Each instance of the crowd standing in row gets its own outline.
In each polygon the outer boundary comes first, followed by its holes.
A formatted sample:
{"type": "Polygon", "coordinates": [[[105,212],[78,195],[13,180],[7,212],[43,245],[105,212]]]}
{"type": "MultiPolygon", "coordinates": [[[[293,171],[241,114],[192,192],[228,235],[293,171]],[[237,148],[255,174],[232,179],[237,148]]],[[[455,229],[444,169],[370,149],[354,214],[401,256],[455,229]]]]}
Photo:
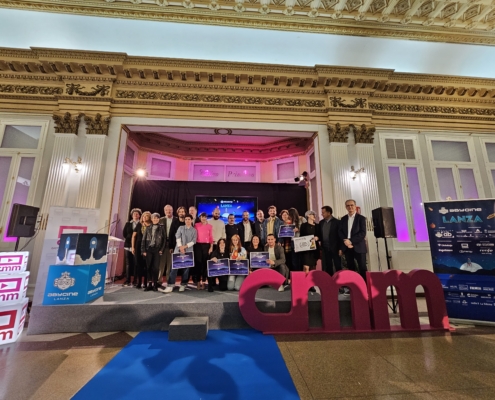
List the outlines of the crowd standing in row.
{"type": "Polygon", "coordinates": [[[269,253],[268,265],[286,278],[284,285],[280,286],[279,291],[283,291],[289,286],[289,275],[291,271],[303,271],[307,273],[315,269],[318,259],[322,257],[322,269],[331,275],[342,268],[342,258],[344,254],[348,269],[355,270],[366,280],[366,218],[356,212],[356,202],[351,199],[345,202],[348,213],[340,220],[332,216],[332,208],[328,206],[322,207],[321,212],[322,219],[318,222],[316,213],[311,210],[306,212],[303,218],[296,209],[282,210],[278,217],[276,206],[269,206],[267,219],[262,210],[257,210],[256,221],[250,221],[248,211],[242,213],[242,221],[236,224],[234,214],[229,215],[227,225],[220,218],[220,212],[218,208],[214,210],[211,219],[207,219],[207,213],[202,213],[197,217],[197,209],[193,206],[189,207],[187,214],[185,207],[179,207],[174,217],[172,205],[164,206],[165,216],[136,209],[131,210],[131,220],[125,224],[123,231],[127,261],[126,280],[123,286],[131,286],[148,291],[172,292],[175,286],[178,273],[182,273],[179,292],[183,292],[188,284],[191,277],[198,290],[207,288],[211,293],[218,282],[219,290],[239,290],[246,276],[239,275],[222,276],[213,278],[207,276],[207,260],[216,261],[223,258],[238,259],[249,259],[249,253],[265,251],[269,253]],[[313,250],[294,252],[292,238],[277,237],[282,225],[294,225],[294,237],[313,235],[315,246],[313,250]],[[172,269],[172,253],[185,253],[194,252],[194,268],[172,269]]]}

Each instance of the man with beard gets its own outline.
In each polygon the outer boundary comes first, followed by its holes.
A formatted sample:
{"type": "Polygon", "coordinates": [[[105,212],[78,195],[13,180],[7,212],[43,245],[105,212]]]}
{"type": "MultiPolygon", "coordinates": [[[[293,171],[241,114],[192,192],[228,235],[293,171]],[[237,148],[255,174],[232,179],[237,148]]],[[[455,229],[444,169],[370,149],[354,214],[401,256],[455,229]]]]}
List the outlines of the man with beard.
{"type": "Polygon", "coordinates": [[[193,219],[192,220],[192,224],[194,227],[195,223],[200,222],[200,218],[197,215],[198,211],[196,207],[194,206],[190,206],[188,210],[190,215],[191,215],[193,219]]]}
{"type": "Polygon", "coordinates": [[[249,220],[249,212],[244,210],[242,216],[242,220],[238,224],[238,228],[240,238],[242,243],[243,243],[243,247],[247,249],[250,246],[252,237],[255,231],[253,222],[249,220]]]}
{"type": "Polygon", "coordinates": [[[219,208],[215,208],[213,212],[213,218],[208,220],[208,224],[212,225],[213,229],[213,239],[214,243],[217,243],[221,238],[226,239],[226,236],[225,225],[221,219],[220,221],[220,210],[219,208]]]}
{"type": "Polygon", "coordinates": [[[266,242],[268,235],[273,234],[278,242],[278,236],[280,227],[284,224],[283,221],[276,216],[277,212],[277,208],[273,205],[268,208],[269,218],[265,219],[263,223],[263,231],[262,242],[266,242]]]}
{"type": "MultiPolygon", "coordinates": [[[[177,218],[173,216],[173,207],[168,204],[164,208],[164,217],[160,218],[160,224],[164,226],[165,231],[166,235],[166,244],[165,249],[162,255],[161,254],[158,282],[158,287],[162,287],[162,278],[165,274],[165,283],[167,280],[170,272],[171,264],[171,254],[173,250],[173,246],[172,249],[169,244],[170,240],[170,235],[172,230],[172,226],[177,219],[177,218]]],[[[178,225],[175,229],[175,232],[178,228],[178,225]]]]}
{"type": "Polygon", "coordinates": [[[225,227],[226,237],[227,241],[227,245],[230,249],[231,242],[231,238],[235,235],[239,235],[239,227],[235,222],[235,218],[234,214],[229,214],[228,219],[228,223],[225,227]]]}
{"type": "Polygon", "coordinates": [[[254,223],[254,229],[255,235],[257,235],[260,239],[262,245],[264,245],[263,236],[263,223],[265,219],[264,216],[264,212],[260,209],[259,209],[256,214],[256,219],[254,223]]]}

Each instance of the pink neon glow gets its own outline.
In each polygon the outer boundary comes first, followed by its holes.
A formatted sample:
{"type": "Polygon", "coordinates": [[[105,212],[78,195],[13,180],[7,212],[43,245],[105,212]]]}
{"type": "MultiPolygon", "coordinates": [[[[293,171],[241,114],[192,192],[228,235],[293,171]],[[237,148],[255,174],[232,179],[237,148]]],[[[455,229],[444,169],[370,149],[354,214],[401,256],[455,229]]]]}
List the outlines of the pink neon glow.
{"type": "Polygon", "coordinates": [[[397,234],[397,240],[400,242],[409,242],[410,238],[405,205],[402,189],[402,185],[400,171],[399,167],[390,167],[389,168],[390,183],[392,195],[392,199],[394,210],[395,221],[397,234]]]}

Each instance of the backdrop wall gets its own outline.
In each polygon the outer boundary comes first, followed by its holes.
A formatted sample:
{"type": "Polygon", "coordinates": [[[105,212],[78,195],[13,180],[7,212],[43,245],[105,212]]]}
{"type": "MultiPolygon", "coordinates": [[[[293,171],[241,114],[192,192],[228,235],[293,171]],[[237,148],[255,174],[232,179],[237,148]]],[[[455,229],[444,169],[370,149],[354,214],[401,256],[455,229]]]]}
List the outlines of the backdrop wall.
{"type": "MultiPolygon", "coordinates": [[[[258,208],[263,210],[266,218],[269,205],[276,205],[278,213],[283,209],[295,207],[302,216],[307,210],[306,189],[293,184],[247,183],[215,182],[164,181],[138,180],[135,184],[133,191],[131,203],[131,209],[137,207],[143,211],[158,212],[163,216],[165,204],[171,204],[174,208],[174,213],[178,206],[188,207],[195,204],[195,195],[220,196],[253,196],[258,197],[258,208]]],[[[320,210],[315,210],[318,214],[320,210]]]]}

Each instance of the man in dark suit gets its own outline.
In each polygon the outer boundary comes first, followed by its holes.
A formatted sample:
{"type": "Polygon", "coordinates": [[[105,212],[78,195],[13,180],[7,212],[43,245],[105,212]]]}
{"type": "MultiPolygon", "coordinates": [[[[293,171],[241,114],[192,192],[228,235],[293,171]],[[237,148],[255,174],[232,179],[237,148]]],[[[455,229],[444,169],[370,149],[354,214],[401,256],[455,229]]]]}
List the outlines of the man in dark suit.
{"type": "Polygon", "coordinates": [[[252,237],[255,233],[255,227],[253,222],[249,220],[249,212],[244,210],[242,216],[242,220],[237,224],[239,229],[239,235],[244,248],[246,249],[249,247],[252,237]]]}
{"type": "Polygon", "coordinates": [[[322,250],[322,269],[332,276],[334,272],[334,266],[335,268],[335,272],[340,271],[342,267],[341,258],[342,254],[342,242],[339,237],[340,220],[334,217],[332,208],[328,206],[324,206],[321,210],[323,219],[319,222],[321,235],[320,239],[322,250]]]}
{"type": "Polygon", "coordinates": [[[261,209],[257,211],[254,225],[255,227],[255,233],[260,239],[261,244],[264,245],[263,237],[264,237],[263,231],[264,219],[264,213],[261,209]]]}
{"type": "Polygon", "coordinates": [[[228,217],[228,222],[225,226],[226,238],[227,245],[230,252],[231,241],[233,235],[239,235],[239,228],[238,224],[235,224],[235,215],[233,214],[229,214],[228,217]]]}
{"type": "Polygon", "coordinates": [[[367,231],[366,230],[366,219],[363,215],[357,214],[356,204],[355,200],[348,199],[345,204],[348,214],[341,219],[339,231],[339,236],[344,245],[344,253],[346,260],[348,269],[355,270],[355,261],[357,262],[358,268],[358,272],[366,282],[366,273],[367,269],[366,264],[366,255],[367,249],[365,240],[367,231]]]}
{"type": "MultiPolygon", "coordinates": [[[[170,237],[170,232],[172,232],[173,225],[178,223],[178,218],[173,216],[173,207],[168,204],[164,208],[164,216],[160,219],[159,224],[164,226],[166,237],[166,245],[160,260],[160,266],[158,280],[158,287],[162,287],[162,279],[165,275],[165,283],[167,282],[171,267],[171,260],[172,258],[170,249],[174,249],[169,247],[170,237]]],[[[175,232],[177,229],[175,227],[175,232]]]]}

